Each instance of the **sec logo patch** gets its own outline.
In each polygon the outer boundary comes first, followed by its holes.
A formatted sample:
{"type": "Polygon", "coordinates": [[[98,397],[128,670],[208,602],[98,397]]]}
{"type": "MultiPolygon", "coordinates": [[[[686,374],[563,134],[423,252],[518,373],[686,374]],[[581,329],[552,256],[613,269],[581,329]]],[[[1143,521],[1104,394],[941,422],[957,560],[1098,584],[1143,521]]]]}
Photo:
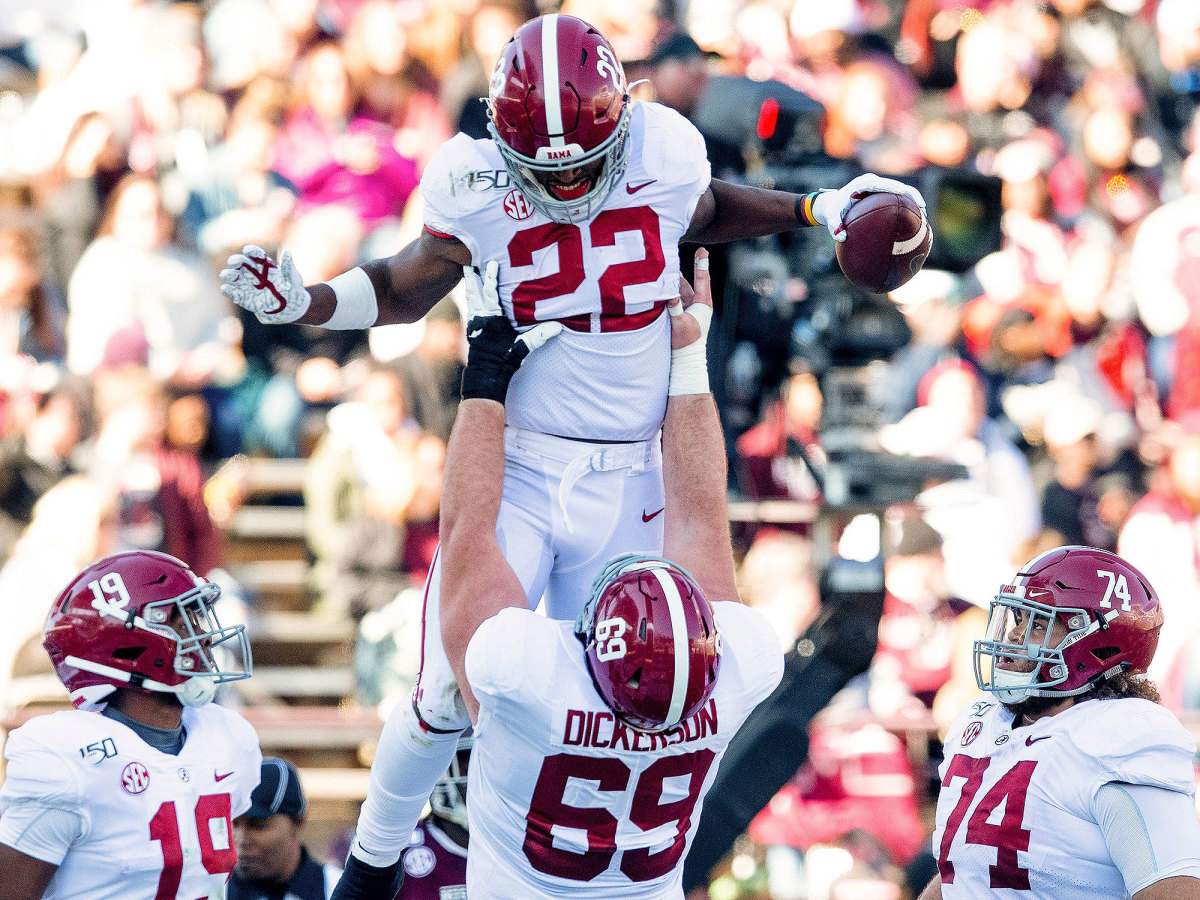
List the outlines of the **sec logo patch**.
{"type": "Polygon", "coordinates": [[[131,762],[124,768],[121,778],[122,787],[129,794],[140,794],[148,788],[149,782],[149,773],[145,766],[138,762],[131,762]]]}
{"type": "Polygon", "coordinates": [[[508,192],[503,201],[503,206],[507,215],[514,220],[520,221],[529,218],[533,213],[533,207],[525,197],[518,190],[514,189],[508,192]]]}
{"type": "Polygon", "coordinates": [[[409,847],[403,854],[403,867],[406,874],[412,877],[423,877],[432,872],[436,864],[436,856],[432,849],[425,846],[409,847]]]}

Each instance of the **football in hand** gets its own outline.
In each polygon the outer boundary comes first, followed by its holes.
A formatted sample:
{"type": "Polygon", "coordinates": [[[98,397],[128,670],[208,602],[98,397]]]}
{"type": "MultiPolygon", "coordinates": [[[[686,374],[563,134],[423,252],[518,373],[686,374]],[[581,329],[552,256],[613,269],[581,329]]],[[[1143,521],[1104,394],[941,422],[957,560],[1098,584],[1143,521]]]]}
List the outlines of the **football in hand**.
{"type": "Polygon", "coordinates": [[[922,267],[931,249],[932,232],[921,208],[909,197],[896,193],[879,192],[870,194],[852,204],[844,219],[846,239],[835,245],[837,259],[846,278],[867,291],[883,293],[896,289],[912,278],[922,267]]]}

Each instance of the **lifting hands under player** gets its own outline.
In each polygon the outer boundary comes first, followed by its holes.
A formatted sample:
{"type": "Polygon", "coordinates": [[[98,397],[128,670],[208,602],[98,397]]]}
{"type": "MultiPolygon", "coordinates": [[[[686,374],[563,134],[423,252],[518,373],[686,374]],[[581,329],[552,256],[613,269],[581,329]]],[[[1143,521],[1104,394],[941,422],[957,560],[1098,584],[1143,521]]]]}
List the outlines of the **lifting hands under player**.
{"type": "Polygon", "coordinates": [[[461,395],[463,400],[474,398],[489,399],[504,405],[509,383],[526,357],[561,332],[563,325],[558,321],[543,322],[522,333],[518,332],[502,311],[497,288],[498,264],[494,260],[487,263],[482,277],[473,267],[464,267],[467,313],[468,360],[462,376],[461,395]]]}

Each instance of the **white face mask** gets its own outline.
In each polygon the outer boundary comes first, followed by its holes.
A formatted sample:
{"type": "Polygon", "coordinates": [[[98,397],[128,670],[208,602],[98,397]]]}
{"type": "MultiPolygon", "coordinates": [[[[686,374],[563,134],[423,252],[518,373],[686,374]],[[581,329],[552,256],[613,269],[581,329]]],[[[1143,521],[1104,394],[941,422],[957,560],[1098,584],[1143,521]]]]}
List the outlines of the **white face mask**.
{"type": "Polygon", "coordinates": [[[531,159],[518,154],[502,140],[493,124],[489,123],[489,131],[511,177],[534,208],[552,221],[569,224],[587,221],[596,214],[611,195],[624,173],[628,159],[628,135],[633,105],[627,99],[617,125],[612,134],[598,146],[581,154],[553,163],[531,159]],[[591,189],[581,197],[568,200],[557,198],[538,180],[537,173],[546,173],[585,166],[597,161],[603,162],[591,189]]]}

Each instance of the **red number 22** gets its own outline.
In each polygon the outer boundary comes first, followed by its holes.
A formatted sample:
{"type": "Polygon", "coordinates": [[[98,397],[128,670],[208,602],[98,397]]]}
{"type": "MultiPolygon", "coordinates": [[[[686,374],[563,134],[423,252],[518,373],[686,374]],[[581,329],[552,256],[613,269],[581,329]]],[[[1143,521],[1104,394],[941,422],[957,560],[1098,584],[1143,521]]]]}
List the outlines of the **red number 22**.
{"type": "MultiPolygon", "coordinates": [[[[658,216],[650,206],[603,210],[589,223],[588,232],[592,248],[616,246],[618,233],[640,232],[645,250],[643,258],[610,264],[598,279],[601,304],[600,331],[633,331],[650,323],[662,312],[667,300],[656,301],[650,309],[626,316],[624,291],[626,287],[657,282],[665,267],[658,216]]],[[[537,323],[536,306],[539,301],[568,296],[578,290],[585,280],[583,233],[577,225],[550,222],[517,232],[510,241],[508,248],[510,264],[514,267],[532,266],[535,251],[557,247],[559,268],[557,272],[519,283],[513,290],[512,299],[515,321],[520,327],[537,323]]],[[[561,319],[569,329],[588,331],[590,327],[590,315],[582,314],[561,319]]]]}

